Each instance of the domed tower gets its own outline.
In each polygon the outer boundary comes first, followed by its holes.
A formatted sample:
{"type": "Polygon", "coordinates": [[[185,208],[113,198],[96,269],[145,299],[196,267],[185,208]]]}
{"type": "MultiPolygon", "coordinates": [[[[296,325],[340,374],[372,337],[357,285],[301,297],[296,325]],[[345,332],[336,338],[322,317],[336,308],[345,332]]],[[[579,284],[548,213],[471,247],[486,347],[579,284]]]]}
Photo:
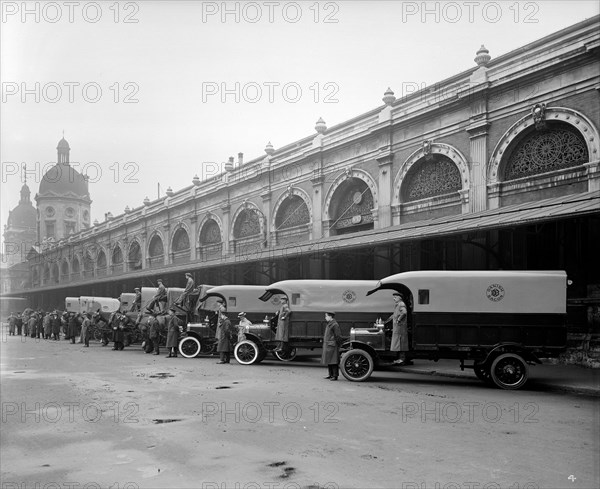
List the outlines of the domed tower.
{"type": "Polygon", "coordinates": [[[90,213],[91,201],[89,193],[87,177],[83,176],[70,165],[69,160],[70,147],[64,136],[59,142],[57,148],[57,164],[48,170],[42,178],[36,199],[38,212],[39,236],[40,243],[47,238],[59,240],[90,226],[90,213]]]}
{"type": "Polygon", "coordinates": [[[20,192],[21,195],[19,203],[14,209],[10,211],[7,222],[4,229],[4,262],[7,267],[25,261],[27,253],[37,240],[37,213],[30,199],[30,190],[25,181],[20,192]]]}

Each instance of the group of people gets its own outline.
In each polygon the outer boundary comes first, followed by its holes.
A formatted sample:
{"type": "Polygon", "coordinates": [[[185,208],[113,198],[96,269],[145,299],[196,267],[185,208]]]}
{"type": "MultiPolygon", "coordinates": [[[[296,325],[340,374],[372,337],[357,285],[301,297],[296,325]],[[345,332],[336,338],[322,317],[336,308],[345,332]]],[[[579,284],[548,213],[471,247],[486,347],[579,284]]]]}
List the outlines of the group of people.
{"type": "Polygon", "coordinates": [[[78,343],[84,343],[84,345],[89,347],[89,336],[92,314],[78,314],[70,312],[61,312],[57,310],[49,311],[27,309],[21,313],[11,313],[8,318],[9,330],[9,335],[23,336],[40,339],[53,340],[57,341],[61,339],[61,332],[65,340],[69,340],[74,344],[78,338],[78,343]]]}

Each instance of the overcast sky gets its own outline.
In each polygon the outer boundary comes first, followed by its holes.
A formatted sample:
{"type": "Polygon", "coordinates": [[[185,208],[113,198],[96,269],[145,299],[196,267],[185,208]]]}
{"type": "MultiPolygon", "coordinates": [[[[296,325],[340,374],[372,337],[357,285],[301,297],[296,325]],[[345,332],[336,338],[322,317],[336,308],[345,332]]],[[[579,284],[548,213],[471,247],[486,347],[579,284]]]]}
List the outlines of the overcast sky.
{"type": "Polygon", "coordinates": [[[157,183],[177,190],[189,185],[194,175],[205,176],[208,161],[221,163],[243,151],[246,161],[263,155],[268,140],[277,148],[314,133],[315,122],[321,116],[330,127],[381,105],[383,93],[389,85],[398,97],[416,86],[430,85],[474,66],[475,52],[483,43],[495,57],[599,13],[597,1],[405,2],[398,1],[264,2],[137,1],[111,2],[29,2],[25,13],[22,2],[2,1],[0,70],[2,82],[1,145],[2,178],[1,219],[4,226],[10,209],[17,205],[22,180],[12,163],[27,164],[33,199],[44,169],[56,161],[56,146],[63,132],[71,147],[71,160],[86,168],[91,179],[92,218],[102,221],[106,212],[121,214],[125,206],[138,207],[146,196],[157,198],[157,183]]]}

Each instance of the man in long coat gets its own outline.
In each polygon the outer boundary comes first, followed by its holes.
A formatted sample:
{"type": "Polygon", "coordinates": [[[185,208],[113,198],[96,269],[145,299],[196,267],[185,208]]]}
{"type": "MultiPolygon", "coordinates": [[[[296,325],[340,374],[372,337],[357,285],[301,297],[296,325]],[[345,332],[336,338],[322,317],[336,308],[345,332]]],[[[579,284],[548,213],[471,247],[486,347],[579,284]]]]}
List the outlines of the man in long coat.
{"type": "Polygon", "coordinates": [[[408,334],[407,309],[402,297],[399,293],[394,293],[393,298],[395,302],[395,306],[393,314],[386,320],[384,324],[393,321],[392,337],[390,351],[397,352],[397,359],[392,363],[401,364],[405,363],[405,354],[409,349],[408,334]]]}
{"type": "Polygon", "coordinates": [[[215,335],[218,342],[217,347],[217,351],[220,355],[220,359],[219,364],[223,364],[230,363],[230,354],[231,346],[230,337],[232,325],[226,314],[226,308],[224,304],[221,304],[220,307],[218,321],[215,335]]]}
{"type": "Polygon", "coordinates": [[[54,340],[59,340],[60,338],[60,328],[61,324],[60,319],[56,310],[54,310],[50,317],[51,325],[52,336],[54,340]]]}
{"type": "Polygon", "coordinates": [[[122,315],[118,312],[113,315],[110,323],[112,330],[112,339],[114,343],[113,350],[124,350],[124,342],[125,336],[124,329],[124,325],[122,321],[122,315]]]}
{"type": "Polygon", "coordinates": [[[23,319],[22,314],[18,314],[16,318],[16,321],[17,335],[21,336],[23,332],[23,319]]]}
{"type": "Polygon", "coordinates": [[[43,318],[43,337],[44,339],[48,339],[50,338],[51,330],[51,322],[50,313],[46,313],[43,318]]]}
{"type": "Polygon", "coordinates": [[[342,338],[340,326],[334,318],[336,313],[328,311],[325,315],[325,319],[327,323],[324,333],[323,342],[323,349],[321,363],[328,366],[328,376],[324,378],[333,381],[338,380],[339,372],[339,360],[340,362],[339,345],[341,344],[342,338]]]}
{"type": "Polygon", "coordinates": [[[175,314],[175,310],[172,308],[168,310],[169,316],[167,320],[167,339],[166,346],[169,350],[169,354],[166,358],[177,357],[177,352],[179,341],[179,321],[175,314]]]}
{"type": "Polygon", "coordinates": [[[281,305],[277,314],[278,318],[275,340],[279,342],[279,344],[275,351],[278,352],[286,351],[288,349],[290,317],[291,313],[288,303],[287,297],[283,296],[281,299],[281,305]]]}
{"type": "Polygon", "coordinates": [[[154,352],[154,355],[159,355],[160,331],[160,325],[155,315],[151,315],[148,320],[148,343],[146,353],[150,353],[154,352]]]}
{"type": "Polygon", "coordinates": [[[11,313],[8,319],[9,323],[9,335],[15,335],[16,325],[16,318],[15,314],[11,312],[11,313]]]}
{"type": "Polygon", "coordinates": [[[68,320],[67,332],[72,344],[75,344],[75,342],[77,334],[78,327],[77,318],[75,314],[76,313],[70,313],[68,320]]]}
{"type": "Polygon", "coordinates": [[[83,321],[81,327],[81,339],[83,342],[85,347],[89,347],[89,341],[91,322],[91,314],[89,313],[85,313],[83,321]]]}
{"type": "Polygon", "coordinates": [[[28,333],[31,338],[36,338],[37,320],[36,313],[32,313],[29,317],[27,324],[28,329],[28,333]]]}

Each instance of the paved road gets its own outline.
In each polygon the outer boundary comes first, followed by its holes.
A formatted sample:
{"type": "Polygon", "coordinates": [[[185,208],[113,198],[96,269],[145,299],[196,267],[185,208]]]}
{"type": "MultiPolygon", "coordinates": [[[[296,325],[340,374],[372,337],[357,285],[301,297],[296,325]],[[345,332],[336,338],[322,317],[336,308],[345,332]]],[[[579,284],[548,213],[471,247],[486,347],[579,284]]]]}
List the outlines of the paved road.
{"type": "Polygon", "coordinates": [[[3,489],[108,487],[129,488],[201,487],[206,489],[237,488],[396,488],[415,489],[500,488],[599,488],[599,407],[597,398],[535,390],[505,391],[489,388],[474,378],[448,378],[383,371],[367,383],[331,382],[323,379],[326,371],[314,357],[288,364],[268,360],[259,366],[217,365],[215,358],[171,359],[144,354],[137,346],[118,353],[93,342],[90,348],[61,342],[4,337],[1,342],[1,386],[2,408],[1,471],[3,489]]]}

